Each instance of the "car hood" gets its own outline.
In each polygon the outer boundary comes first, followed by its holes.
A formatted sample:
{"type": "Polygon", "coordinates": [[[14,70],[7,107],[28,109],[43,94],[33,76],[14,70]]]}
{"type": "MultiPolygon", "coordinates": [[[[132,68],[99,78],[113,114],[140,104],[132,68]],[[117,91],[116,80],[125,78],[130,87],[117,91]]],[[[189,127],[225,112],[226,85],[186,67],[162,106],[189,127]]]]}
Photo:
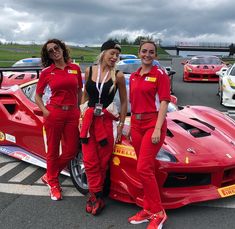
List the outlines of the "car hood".
{"type": "Polygon", "coordinates": [[[209,71],[216,72],[220,70],[224,65],[209,65],[205,64],[201,65],[192,65],[188,64],[190,65],[186,65],[194,71],[209,71]]]}
{"type": "Polygon", "coordinates": [[[194,165],[210,164],[219,165],[226,162],[230,163],[232,160],[235,161],[235,124],[233,121],[225,119],[223,114],[213,109],[202,107],[203,109],[199,107],[187,107],[180,111],[173,112],[169,114],[167,119],[168,125],[168,133],[165,142],[166,143],[165,147],[175,155],[179,162],[186,163],[187,159],[194,165]],[[210,114],[207,112],[213,112],[210,114]]]}

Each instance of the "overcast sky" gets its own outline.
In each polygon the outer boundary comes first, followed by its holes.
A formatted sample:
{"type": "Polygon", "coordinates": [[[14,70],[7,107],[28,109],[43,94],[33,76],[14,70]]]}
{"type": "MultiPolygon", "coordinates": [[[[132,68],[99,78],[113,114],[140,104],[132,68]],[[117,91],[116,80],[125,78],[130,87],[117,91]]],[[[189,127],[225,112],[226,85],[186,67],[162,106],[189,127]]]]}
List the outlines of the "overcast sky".
{"type": "Polygon", "coordinates": [[[148,35],[161,40],[165,43],[174,43],[179,41],[192,42],[235,42],[235,23],[234,0],[0,0],[0,41],[5,42],[11,41],[21,43],[42,43],[51,38],[58,38],[63,40],[67,43],[82,45],[100,44],[109,38],[115,38],[127,37],[131,41],[141,35],[148,35]]]}

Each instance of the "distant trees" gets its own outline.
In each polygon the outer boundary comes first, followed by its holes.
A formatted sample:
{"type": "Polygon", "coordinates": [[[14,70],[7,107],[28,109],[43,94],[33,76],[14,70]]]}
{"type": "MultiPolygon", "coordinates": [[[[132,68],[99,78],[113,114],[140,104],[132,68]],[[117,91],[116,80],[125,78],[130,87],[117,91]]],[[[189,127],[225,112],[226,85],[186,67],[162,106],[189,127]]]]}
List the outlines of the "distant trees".
{"type": "MultiPolygon", "coordinates": [[[[149,36],[140,36],[136,37],[134,41],[128,41],[130,40],[126,37],[120,39],[116,38],[111,38],[108,40],[114,40],[118,42],[122,45],[139,45],[142,40],[151,40],[155,41],[153,37],[148,35],[149,36]]],[[[158,38],[157,41],[159,40],[158,38]]]]}

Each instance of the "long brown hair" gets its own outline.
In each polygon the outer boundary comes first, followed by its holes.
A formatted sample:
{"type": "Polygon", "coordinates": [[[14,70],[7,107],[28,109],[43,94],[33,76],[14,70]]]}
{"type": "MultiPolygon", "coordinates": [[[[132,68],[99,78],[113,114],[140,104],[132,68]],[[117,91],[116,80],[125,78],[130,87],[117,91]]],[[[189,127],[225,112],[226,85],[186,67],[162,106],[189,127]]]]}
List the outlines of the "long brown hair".
{"type": "Polygon", "coordinates": [[[69,53],[69,49],[67,47],[64,42],[58,39],[51,39],[47,41],[43,46],[41,50],[41,55],[42,65],[43,67],[47,67],[51,65],[53,63],[54,63],[52,59],[51,59],[47,50],[47,44],[52,43],[57,44],[63,51],[63,56],[65,63],[68,63],[70,59],[69,53]]]}

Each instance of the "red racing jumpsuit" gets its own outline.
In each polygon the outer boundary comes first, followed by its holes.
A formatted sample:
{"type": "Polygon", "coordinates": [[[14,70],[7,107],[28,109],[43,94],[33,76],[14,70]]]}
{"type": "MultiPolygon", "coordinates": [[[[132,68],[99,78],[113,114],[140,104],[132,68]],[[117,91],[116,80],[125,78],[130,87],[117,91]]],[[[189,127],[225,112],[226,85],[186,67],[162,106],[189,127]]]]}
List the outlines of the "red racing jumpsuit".
{"type": "Polygon", "coordinates": [[[164,71],[156,66],[153,66],[150,72],[141,76],[140,73],[141,67],[136,72],[131,74],[130,79],[130,89],[131,117],[131,137],[133,146],[137,155],[137,172],[143,186],[144,195],[143,202],[143,208],[153,213],[157,213],[163,209],[159,192],[159,190],[155,175],[155,158],[163,143],[166,133],[167,128],[166,119],[164,122],[161,129],[161,136],[159,144],[152,144],[151,138],[157,121],[157,116],[161,100],[170,101],[170,83],[168,75],[164,71]]]}
{"type": "Polygon", "coordinates": [[[79,136],[78,127],[78,123],[80,112],[78,108],[78,90],[82,90],[82,81],[80,68],[76,64],[70,63],[63,70],[58,68],[53,64],[46,68],[41,72],[36,91],[37,94],[43,94],[46,87],[49,86],[51,92],[51,96],[46,106],[50,113],[48,117],[44,118],[44,123],[47,139],[47,152],[46,156],[47,162],[47,174],[48,182],[51,187],[55,186],[59,186],[59,182],[58,177],[60,173],[67,165],[70,160],[73,159],[77,152],[79,136]],[[62,153],[60,156],[60,144],[62,141],[62,153]]]}
{"type": "Polygon", "coordinates": [[[112,154],[114,145],[113,126],[114,117],[108,114],[105,109],[112,103],[115,95],[116,90],[109,91],[113,84],[112,79],[110,79],[104,83],[103,90],[101,96],[101,104],[103,104],[103,116],[97,116],[93,115],[95,105],[98,101],[98,91],[96,87],[96,83],[91,79],[92,75],[92,68],[90,68],[90,73],[88,79],[86,83],[86,90],[88,94],[89,98],[88,104],[89,108],[85,113],[82,126],[81,134],[83,157],[85,168],[89,186],[89,193],[98,193],[103,191],[103,187],[109,160],[112,154]],[[89,125],[89,137],[85,140],[83,137],[84,128],[89,125]]]}

